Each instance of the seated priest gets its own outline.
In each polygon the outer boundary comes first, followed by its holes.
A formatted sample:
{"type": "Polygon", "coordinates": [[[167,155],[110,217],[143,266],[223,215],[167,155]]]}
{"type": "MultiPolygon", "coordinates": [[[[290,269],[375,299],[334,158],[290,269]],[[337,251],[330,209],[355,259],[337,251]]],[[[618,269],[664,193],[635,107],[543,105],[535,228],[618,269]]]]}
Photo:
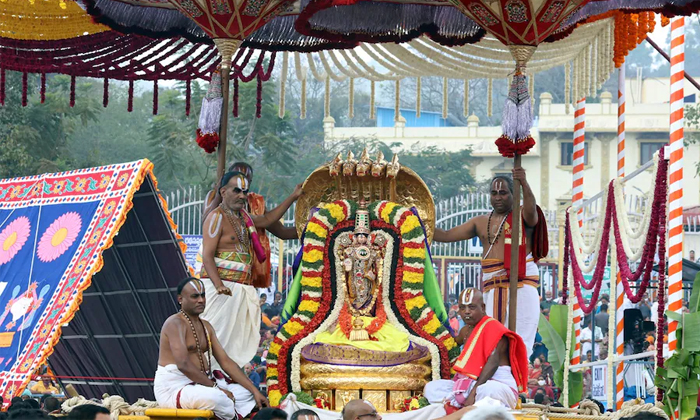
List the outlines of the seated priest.
{"type": "Polygon", "coordinates": [[[528,365],[527,352],[521,337],[508,329],[495,319],[485,315],[485,306],[482,293],[478,289],[468,288],[461,293],[459,299],[459,313],[466,325],[460,331],[455,340],[464,347],[453,368],[456,373],[452,380],[436,380],[427,384],[424,391],[425,397],[432,403],[445,403],[448,413],[458,409],[478,405],[481,400],[495,400],[508,408],[514,408],[519,398],[519,393],[526,390],[528,365]]]}
{"type": "Polygon", "coordinates": [[[205,288],[201,280],[193,277],[181,281],[177,288],[177,295],[181,310],[165,321],[161,333],[158,366],[154,381],[154,393],[159,406],[166,408],[212,410],[217,417],[226,420],[248,416],[256,405],[260,407],[268,405],[267,399],[260,392],[235,362],[227,355],[219,341],[210,323],[200,317],[206,306],[205,288]],[[212,356],[224,371],[212,370],[212,356]]]}

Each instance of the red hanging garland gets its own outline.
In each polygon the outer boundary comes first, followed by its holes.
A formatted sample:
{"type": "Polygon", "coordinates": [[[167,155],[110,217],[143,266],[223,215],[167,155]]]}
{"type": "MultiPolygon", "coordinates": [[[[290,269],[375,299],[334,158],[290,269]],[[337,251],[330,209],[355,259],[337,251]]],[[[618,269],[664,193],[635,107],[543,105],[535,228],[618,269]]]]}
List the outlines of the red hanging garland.
{"type": "Polygon", "coordinates": [[[154,82],[153,103],[153,112],[152,110],[153,115],[157,115],[158,111],[158,97],[159,93],[158,88],[158,79],[155,79],[154,82]]]}
{"type": "MultiPolygon", "coordinates": [[[[659,150],[659,164],[655,188],[650,225],[646,239],[640,265],[634,273],[630,269],[625,253],[619,229],[616,209],[614,205],[612,211],[614,230],[618,254],[618,263],[625,293],[632,303],[638,303],[647,289],[653,268],[656,249],[657,239],[660,231],[666,232],[661,226],[665,226],[666,220],[667,180],[668,163],[664,158],[664,147],[659,150]],[[629,285],[629,281],[637,281],[643,274],[643,279],[638,291],[634,294],[629,285]]],[[[659,244],[663,243],[665,248],[665,240],[659,244]]]]}
{"type": "Polygon", "coordinates": [[[133,80],[129,80],[128,93],[128,100],[127,109],[128,113],[133,111],[133,106],[134,86],[134,82],[133,80]]]}
{"type": "Polygon", "coordinates": [[[75,106],[75,102],[76,76],[72,74],[70,81],[70,104],[69,104],[71,108],[75,106]]]}
{"type": "MultiPolygon", "coordinates": [[[[659,153],[659,166],[655,186],[650,224],[639,266],[634,273],[630,269],[622,241],[614,198],[614,180],[609,183],[609,199],[607,203],[601,243],[597,264],[591,282],[586,284],[576,258],[571,257],[574,252],[574,246],[571,237],[570,218],[566,218],[565,227],[564,279],[568,278],[569,263],[573,272],[575,294],[581,308],[585,314],[591,313],[597,303],[607,258],[610,229],[612,224],[615,240],[616,249],[618,254],[617,259],[624,292],[632,303],[638,303],[648,288],[654,263],[654,253],[658,255],[660,260],[665,259],[665,239],[667,176],[668,164],[664,157],[663,147],[659,153]],[[590,304],[586,304],[581,292],[581,287],[589,290],[594,289],[590,304]],[[629,282],[642,279],[636,294],[632,292],[629,282]],[[659,245],[657,250],[657,241],[659,245]]],[[[563,302],[566,303],[568,290],[565,280],[563,302]]]]}
{"type": "Polygon", "coordinates": [[[238,117],[239,113],[238,107],[239,101],[239,83],[237,77],[233,82],[233,101],[232,112],[234,117],[238,117]]]}
{"type": "Polygon", "coordinates": [[[103,107],[107,107],[108,106],[109,98],[109,79],[105,77],[103,80],[103,107]]]}
{"type": "Polygon", "coordinates": [[[46,95],[45,97],[46,91],[46,75],[45,73],[41,73],[41,77],[40,96],[40,101],[42,104],[45,103],[46,95]]]}
{"type": "Polygon", "coordinates": [[[257,78],[256,101],[256,118],[261,118],[261,111],[262,105],[261,107],[262,95],[262,80],[260,75],[259,74],[257,78]]]}
{"type": "Polygon", "coordinates": [[[191,104],[191,79],[188,79],[186,82],[186,116],[190,116],[191,104]]]}
{"type": "Polygon", "coordinates": [[[28,75],[25,71],[22,74],[22,100],[21,98],[22,107],[26,107],[27,105],[27,100],[28,92],[27,94],[28,88],[28,75]]]}
{"type": "MultiPolygon", "coordinates": [[[[585,283],[583,276],[574,253],[573,241],[571,239],[571,233],[570,218],[566,217],[566,223],[565,227],[566,233],[565,241],[568,251],[573,258],[570,257],[574,280],[574,290],[581,309],[585,314],[589,314],[595,309],[599,295],[603,280],[604,272],[607,262],[608,246],[610,235],[610,207],[611,200],[608,199],[600,249],[596,266],[591,283],[593,289],[593,293],[589,304],[586,304],[581,291],[581,283],[585,283]]],[[[609,197],[612,197],[613,191],[613,183],[609,183],[609,197]]],[[[569,276],[566,270],[564,275],[569,276]]]]}

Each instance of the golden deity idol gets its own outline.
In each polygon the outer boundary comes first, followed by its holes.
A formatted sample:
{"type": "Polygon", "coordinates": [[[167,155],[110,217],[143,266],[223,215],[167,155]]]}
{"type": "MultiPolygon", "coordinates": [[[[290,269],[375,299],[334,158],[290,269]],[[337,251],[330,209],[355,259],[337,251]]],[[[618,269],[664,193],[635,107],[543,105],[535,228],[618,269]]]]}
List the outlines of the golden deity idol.
{"type": "Polygon", "coordinates": [[[356,215],[354,234],[341,239],[341,244],[338,250],[338,259],[342,263],[345,275],[346,297],[348,308],[353,316],[372,316],[383,272],[383,265],[385,241],[381,236],[371,235],[369,224],[369,213],[364,202],[361,202],[356,215]]]}

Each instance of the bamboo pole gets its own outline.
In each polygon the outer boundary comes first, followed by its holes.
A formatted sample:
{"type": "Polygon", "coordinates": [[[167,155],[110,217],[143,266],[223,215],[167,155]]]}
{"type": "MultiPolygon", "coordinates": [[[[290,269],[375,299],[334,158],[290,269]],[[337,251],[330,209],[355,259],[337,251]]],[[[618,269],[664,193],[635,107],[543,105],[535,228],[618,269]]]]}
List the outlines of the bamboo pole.
{"type": "MultiPolygon", "coordinates": [[[[514,179],[513,188],[512,228],[511,241],[511,258],[509,286],[509,299],[508,322],[508,328],[514,332],[516,331],[517,309],[517,298],[519,270],[518,271],[519,263],[520,229],[521,215],[520,203],[521,193],[521,186],[519,180],[514,179]]],[[[521,168],[521,155],[516,154],[514,157],[514,168],[521,168]]]]}

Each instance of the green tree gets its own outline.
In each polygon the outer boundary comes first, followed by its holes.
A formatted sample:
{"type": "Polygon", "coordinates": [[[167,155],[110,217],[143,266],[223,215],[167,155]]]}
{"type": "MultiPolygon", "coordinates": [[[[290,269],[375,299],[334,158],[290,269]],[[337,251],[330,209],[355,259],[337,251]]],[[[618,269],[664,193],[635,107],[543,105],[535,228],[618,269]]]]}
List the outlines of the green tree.
{"type": "Polygon", "coordinates": [[[0,173],[2,177],[11,177],[32,175],[37,173],[61,171],[75,168],[74,163],[67,152],[68,139],[80,128],[97,121],[101,111],[96,98],[95,87],[91,82],[79,81],[76,85],[76,100],[74,108],[69,106],[70,80],[69,76],[54,76],[48,80],[51,90],[47,90],[45,103],[41,104],[37,94],[38,76],[30,75],[28,82],[28,106],[22,107],[21,103],[22,89],[21,74],[8,71],[6,86],[6,105],[0,109],[0,160],[3,164],[0,173]]]}

